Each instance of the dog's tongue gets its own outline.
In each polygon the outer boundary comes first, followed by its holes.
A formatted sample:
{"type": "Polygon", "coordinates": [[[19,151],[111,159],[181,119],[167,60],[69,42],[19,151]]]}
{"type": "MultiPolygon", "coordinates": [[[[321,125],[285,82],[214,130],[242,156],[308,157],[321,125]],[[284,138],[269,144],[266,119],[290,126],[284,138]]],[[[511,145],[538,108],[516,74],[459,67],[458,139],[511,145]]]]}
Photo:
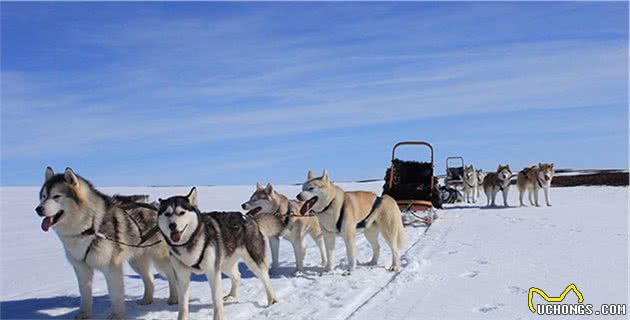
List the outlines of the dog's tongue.
{"type": "Polygon", "coordinates": [[[41,229],[45,232],[47,232],[52,224],[53,220],[53,217],[46,217],[42,220],[41,229]]]}
{"type": "Polygon", "coordinates": [[[175,242],[179,242],[181,238],[181,232],[177,231],[171,233],[171,239],[175,242]]]}

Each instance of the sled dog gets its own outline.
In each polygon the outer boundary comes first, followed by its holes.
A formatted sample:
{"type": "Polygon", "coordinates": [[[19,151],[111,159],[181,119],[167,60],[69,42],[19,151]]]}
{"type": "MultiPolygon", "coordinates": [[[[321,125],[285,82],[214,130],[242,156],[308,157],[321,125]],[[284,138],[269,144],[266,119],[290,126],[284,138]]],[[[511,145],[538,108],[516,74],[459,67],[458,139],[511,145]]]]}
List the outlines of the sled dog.
{"type": "Polygon", "coordinates": [[[527,191],[530,205],[540,206],[539,203],[538,193],[540,189],[543,189],[547,206],[551,206],[549,194],[550,185],[555,172],[553,163],[538,163],[540,164],[525,168],[518,173],[517,178],[517,185],[519,192],[519,197],[520,205],[524,206],[523,198],[526,190],[527,191]]]}
{"type": "Polygon", "coordinates": [[[55,174],[49,166],[45,173],[45,180],[39,194],[40,203],[35,210],[38,215],[42,217],[41,229],[45,232],[52,228],[61,240],[67,259],[73,267],[78,281],[80,296],[80,308],[76,318],[84,319],[92,316],[92,285],[94,270],[98,270],[104,273],[112,303],[111,319],[124,319],[124,297],[123,262],[127,259],[131,266],[142,278],[144,285],[144,297],[137,303],[150,304],[153,300],[153,275],[150,270],[151,262],[168,278],[170,292],[168,300],[169,305],[177,303],[176,285],[168,255],[168,248],[160,239],[157,228],[157,209],[135,201],[140,198],[121,196],[110,197],[98,191],[89,181],[75,174],[71,168],[67,168],[63,174],[55,174]]]}
{"type": "Polygon", "coordinates": [[[305,235],[309,234],[319,248],[322,266],[325,266],[327,261],[324,243],[323,236],[318,219],[314,216],[301,216],[298,211],[303,203],[289,199],[285,196],[275,191],[270,183],[263,187],[257,183],[255,192],[253,193],[248,201],[242,204],[243,210],[248,210],[247,216],[253,218],[259,225],[262,233],[268,238],[272,255],[272,270],[278,268],[279,239],[281,235],[291,242],[293,247],[296,261],[296,272],[303,272],[303,262],[306,251],[304,240],[305,235]]]}
{"type": "Polygon", "coordinates": [[[392,252],[392,264],[389,271],[400,271],[400,251],[406,241],[406,234],[403,227],[401,213],[394,199],[386,195],[379,197],[375,193],[362,191],[346,192],[329,180],[328,173],[325,169],[321,177],[314,177],[311,171],[308,172],[307,179],[302,186],[302,191],[298,194],[297,199],[304,202],[300,210],[302,216],[312,210],[319,220],[324,236],[328,259],[325,270],[329,271],[333,270],[335,238],[338,235],[342,237],[345,243],[348,262],[348,272],[353,272],[356,262],[355,256],[356,234],[358,228],[365,228],[365,235],[373,250],[372,260],[367,265],[374,265],[378,263],[380,247],[378,237],[379,232],[383,235],[392,252]]]}
{"type": "Polygon", "coordinates": [[[482,170],[478,169],[477,171],[476,169],[477,177],[477,198],[479,198],[483,189],[483,181],[486,175],[482,170]]]}
{"type": "Polygon", "coordinates": [[[475,170],[472,165],[464,166],[463,188],[465,199],[467,203],[476,203],[477,193],[477,186],[478,180],[477,174],[475,170]]]}
{"type": "Polygon", "coordinates": [[[191,272],[197,274],[206,274],[210,284],[214,311],[214,320],[223,319],[223,300],[237,299],[240,282],[240,273],[238,267],[238,258],[242,259],[248,267],[263,283],[267,295],[268,305],[275,304],[277,300],[268,275],[267,260],[265,254],[265,239],[259,228],[258,224],[252,219],[247,219],[239,212],[217,212],[201,213],[197,206],[197,190],[193,187],[187,196],[174,196],[165,200],[159,199],[158,223],[160,232],[168,246],[171,257],[171,261],[176,277],[179,296],[179,312],[178,319],[188,319],[189,289],[191,272]],[[224,298],[221,282],[221,272],[226,273],[231,279],[231,288],[229,294],[224,298]]]}
{"type": "Polygon", "coordinates": [[[499,165],[496,172],[487,173],[484,179],[483,184],[484,191],[486,195],[487,199],[487,206],[496,206],[495,202],[497,193],[501,190],[503,197],[503,202],[505,207],[508,206],[507,202],[507,198],[511,181],[512,172],[511,171],[509,165],[503,166],[499,165]]]}

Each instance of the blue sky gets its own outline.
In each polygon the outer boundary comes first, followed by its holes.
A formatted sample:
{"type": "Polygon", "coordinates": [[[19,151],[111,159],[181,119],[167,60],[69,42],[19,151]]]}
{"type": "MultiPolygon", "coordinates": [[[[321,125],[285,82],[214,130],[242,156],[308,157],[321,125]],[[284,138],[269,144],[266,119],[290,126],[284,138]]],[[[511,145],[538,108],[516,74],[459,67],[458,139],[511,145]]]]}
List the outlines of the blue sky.
{"type": "MultiPolygon", "coordinates": [[[[260,182],[291,183],[303,181],[307,170],[328,168],[334,181],[383,177],[394,142],[405,140],[428,140],[436,147],[436,172],[443,173],[444,157],[457,154],[484,170],[494,170],[498,163],[508,163],[515,169],[537,162],[555,162],[559,168],[628,168],[628,4],[623,2],[591,3],[418,3],[2,3],[2,170],[1,185],[40,185],[47,164],[59,171],[68,166],[100,186],[246,184],[260,182]]],[[[422,159],[427,153],[405,149],[401,157],[422,159]]]]}

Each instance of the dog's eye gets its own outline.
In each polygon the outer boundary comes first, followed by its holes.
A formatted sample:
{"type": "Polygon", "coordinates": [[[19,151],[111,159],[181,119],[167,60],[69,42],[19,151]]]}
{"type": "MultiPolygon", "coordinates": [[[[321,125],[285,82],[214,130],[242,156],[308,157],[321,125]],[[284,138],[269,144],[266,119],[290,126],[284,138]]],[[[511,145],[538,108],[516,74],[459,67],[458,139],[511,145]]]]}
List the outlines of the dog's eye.
{"type": "Polygon", "coordinates": [[[52,199],[56,199],[54,200],[61,198],[61,195],[56,195],[52,197],[54,198],[52,199]]]}
{"type": "Polygon", "coordinates": [[[181,211],[177,214],[181,216],[185,214],[187,212],[183,211],[181,211]]]}

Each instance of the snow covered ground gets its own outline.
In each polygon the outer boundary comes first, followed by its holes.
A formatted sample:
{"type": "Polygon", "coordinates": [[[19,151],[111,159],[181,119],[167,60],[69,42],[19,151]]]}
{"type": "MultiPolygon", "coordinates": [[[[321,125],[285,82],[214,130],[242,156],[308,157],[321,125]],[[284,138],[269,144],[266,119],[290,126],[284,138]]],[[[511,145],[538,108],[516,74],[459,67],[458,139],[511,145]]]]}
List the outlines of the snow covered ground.
{"type": "MultiPolygon", "coordinates": [[[[384,244],[379,267],[360,267],[351,275],[329,274],[321,276],[316,246],[308,238],[307,273],[293,277],[294,261],[290,244],[286,241],[281,242],[281,267],[272,276],[272,282],[281,303],[265,308],[265,297],[260,282],[242,265],[243,277],[240,300],[226,305],[225,314],[228,319],[527,319],[533,316],[527,308],[527,289],[533,286],[543,289],[550,295],[559,295],[569,283],[575,283],[584,295],[584,302],[598,306],[602,303],[628,303],[628,187],[576,187],[552,189],[553,207],[488,209],[473,205],[460,205],[438,211],[439,218],[430,229],[408,227],[409,242],[402,259],[402,272],[395,274],[384,270],[391,258],[384,244]]],[[[79,305],[78,292],[73,271],[65,259],[60,242],[54,232],[42,233],[39,219],[33,210],[37,203],[38,188],[3,187],[2,191],[1,236],[1,318],[71,318],[79,305]]],[[[127,268],[125,275],[128,318],[153,319],[176,319],[177,307],[165,304],[168,288],[164,279],[156,279],[156,301],[150,306],[136,305],[134,301],[142,296],[142,283],[138,276],[127,268]]],[[[200,207],[205,210],[235,210],[253,191],[253,186],[199,187],[200,207]]],[[[191,319],[206,319],[212,314],[209,286],[203,277],[193,277],[191,296],[191,319]]],[[[103,276],[99,273],[94,280],[94,318],[106,317],[110,306],[103,276]]],[[[103,188],[106,193],[148,193],[154,198],[186,193],[189,188],[103,188]]],[[[381,182],[360,184],[340,184],[347,190],[370,190],[380,193],[381,182]]],[[[359,261],[369,260],[370,250],[364,237],[359,234],[357,246],[359,261]]],[[[292,198],[298,193],[298,186],[280,186],[276,189],[292,198]]],[[[337,239],[337,263],[345,265],[345,254],[341,239],[337,239]]],[[[513,188],[509,204],[516,205],[517,195],[513,188]]],[[[224,289],[229,288],[229,280],[224,278],[224,289]]],[[[575,303],[575,296],[568,296],[567,301],[575,303]]]]}

